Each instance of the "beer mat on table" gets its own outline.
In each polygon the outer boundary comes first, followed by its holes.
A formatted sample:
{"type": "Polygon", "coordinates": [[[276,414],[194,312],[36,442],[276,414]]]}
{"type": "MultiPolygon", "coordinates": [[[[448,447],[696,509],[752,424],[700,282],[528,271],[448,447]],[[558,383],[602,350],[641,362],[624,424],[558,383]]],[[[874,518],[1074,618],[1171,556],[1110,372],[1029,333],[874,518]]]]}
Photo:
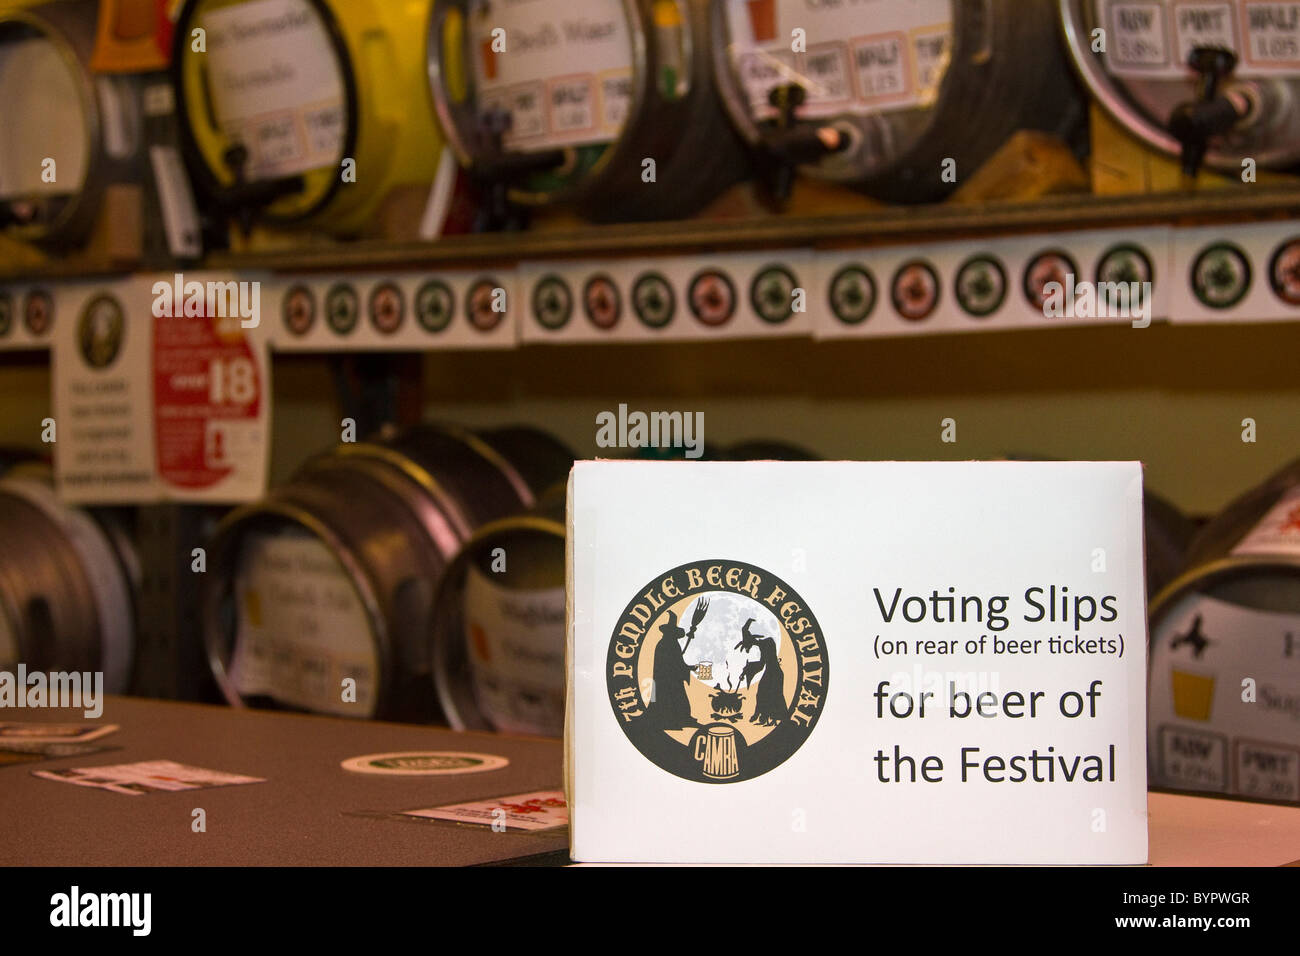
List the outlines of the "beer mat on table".
{"type": "Polygon", "coordinates": [[[172,761],[158,760],[126,764],[52,770],[32,771],[32,775],[40,778],[130,795],[196,790],[265,782],[264,778],[245,776],[183,765],[172,761]]]}
{"type": "Polygon", "coordinates": [[[569,826],[569,813],[563,790],[543,790],[514,795],[448,804],[430,808],[418,808],[400,811],[357,811],[346,815],[420,823],[448,823],[492,830],[528,833],[548,832],[569,826]]]}
{"type": "Polygon", "coordinates": [[[113,724],[76,723],[4,722],[0,722],[0,747],[11,741],[84,743],[113,733],[119,729],[119,725],[113,724]]]}
{"type": "Polygon", "coordinates": [[[80,743],[34,740],[0,740],[0,767],[73,757],[86,756],[118,749],[80,743]]]}

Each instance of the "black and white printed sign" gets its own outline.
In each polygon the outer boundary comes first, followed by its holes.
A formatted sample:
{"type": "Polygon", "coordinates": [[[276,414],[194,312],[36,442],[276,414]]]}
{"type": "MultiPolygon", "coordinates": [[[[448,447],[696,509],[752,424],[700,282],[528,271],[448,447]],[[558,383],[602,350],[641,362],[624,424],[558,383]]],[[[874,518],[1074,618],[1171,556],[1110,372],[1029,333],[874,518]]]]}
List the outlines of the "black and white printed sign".
{"type": "Polygon", "coordinates": [[[570,622],[567,769],[573,856],[580,861],[656,862],[1141,864],[1147,861],[1146,646],[1141,467],[1136,463],[785,463],[579,462],[570,481],[570,622]]]}

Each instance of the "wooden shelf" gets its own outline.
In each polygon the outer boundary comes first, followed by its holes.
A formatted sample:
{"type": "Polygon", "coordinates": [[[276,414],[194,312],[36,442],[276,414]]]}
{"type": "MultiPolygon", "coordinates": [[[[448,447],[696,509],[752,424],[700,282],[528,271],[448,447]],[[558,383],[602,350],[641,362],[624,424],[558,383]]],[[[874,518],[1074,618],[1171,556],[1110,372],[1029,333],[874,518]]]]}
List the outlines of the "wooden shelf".
{"type": "MultiPolygon", "coordinates": [[[[1186,225],[1300,218],[1300,186],[1246,185],[1195,192],[1105,197],[1075,195],[1024,202],[949,203],[918,207],[887,207],[845,215],[819,216],[771,215],[758,217],[572,227],[507,234],[458,236],[432,242],[359,241],[352,243],[327,243],[288,250],[213,253],[197,268],[297,272],[384,270],[410,268],[497,266],[528,260],[710,252],[782,247],[828,247],[950,240],[970,236],[1122,227],[1128,225],[1186,225]]],[[[19,269],[0,263],[0,281],[77,278],[115,273],[111,268],[80,269],[75,261],[53,260],[47,264],[19,269]]]]}

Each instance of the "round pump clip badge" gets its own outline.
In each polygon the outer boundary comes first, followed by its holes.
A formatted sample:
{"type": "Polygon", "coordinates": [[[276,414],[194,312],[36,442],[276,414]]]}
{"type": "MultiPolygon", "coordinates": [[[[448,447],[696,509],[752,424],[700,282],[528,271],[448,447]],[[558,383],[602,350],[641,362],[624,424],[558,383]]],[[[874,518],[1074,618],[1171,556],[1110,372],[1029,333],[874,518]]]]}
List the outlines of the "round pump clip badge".
{"type": "Polygon", "coordinates": [[[469,774],[497,770],[508,766],[509,760],[502,756],[476,753],[441,751],[415,751],[376,754],[353,757],[341,762],[342,768],[353,772],[379,775],[416,776],[469,774]]]}

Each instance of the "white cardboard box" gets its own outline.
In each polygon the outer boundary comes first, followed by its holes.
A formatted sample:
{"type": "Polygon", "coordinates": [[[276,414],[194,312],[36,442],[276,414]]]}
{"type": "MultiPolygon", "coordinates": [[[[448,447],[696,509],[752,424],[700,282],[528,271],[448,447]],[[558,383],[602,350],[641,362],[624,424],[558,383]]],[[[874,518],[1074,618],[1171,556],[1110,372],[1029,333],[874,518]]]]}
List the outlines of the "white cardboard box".
{"type": "Polygon", "coordinates": [[[566,766],[573,857],[580,861],[657,862],[1135,864],[1147,861],[1145,710],[1146,613],[1144,588],[1141,466],[1136,463],[731,463],[610,461],[577,463],[569,487],[569,673],[566,766]]]}

